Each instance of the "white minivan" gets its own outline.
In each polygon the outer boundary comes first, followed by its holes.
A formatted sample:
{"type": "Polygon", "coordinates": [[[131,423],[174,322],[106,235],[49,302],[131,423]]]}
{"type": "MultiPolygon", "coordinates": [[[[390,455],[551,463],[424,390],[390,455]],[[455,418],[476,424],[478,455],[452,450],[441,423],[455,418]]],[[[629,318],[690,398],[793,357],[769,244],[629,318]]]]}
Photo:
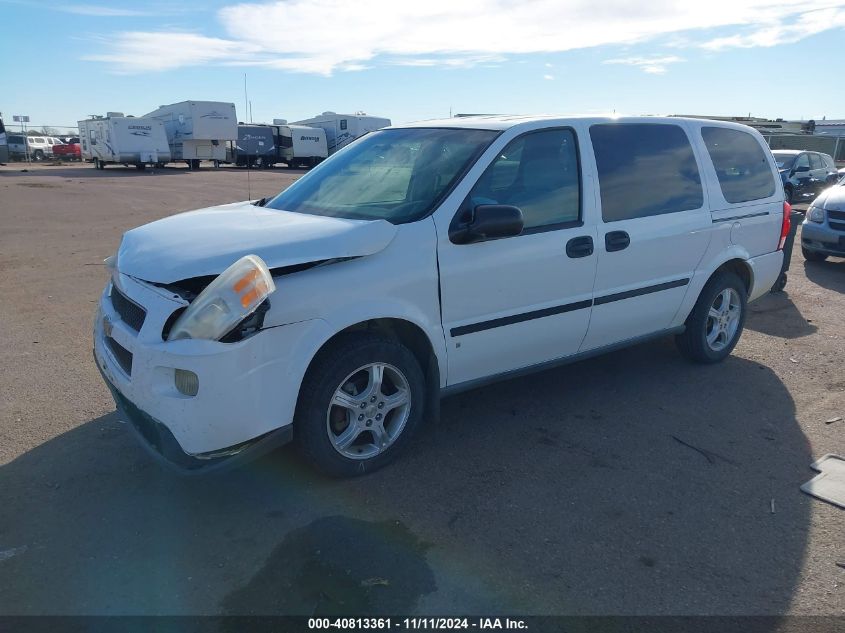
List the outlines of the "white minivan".
{"type": "Polygon", "coordinates": [[[317,468],[344,477],[371,471],[395,458],[427,419],[437,417],[439,397],[492,381],[577,360],[659,336],[674,335],[681,352],[694,361],[712,364],[728,356],[741,336],[748,303],[769,291],[780,273],[789,215],[776,165],[761,135],[751,128],[732,123],[676,118],[474,117],[417,123],[372,132],[334,155],[273,198],[224,205],[175,215],[127,232],[109,265],[112,276],[102,295],[94,328],[94,356],[123,416],[153,453],[191,473],[240,462],[293,439],[317,468]]]}

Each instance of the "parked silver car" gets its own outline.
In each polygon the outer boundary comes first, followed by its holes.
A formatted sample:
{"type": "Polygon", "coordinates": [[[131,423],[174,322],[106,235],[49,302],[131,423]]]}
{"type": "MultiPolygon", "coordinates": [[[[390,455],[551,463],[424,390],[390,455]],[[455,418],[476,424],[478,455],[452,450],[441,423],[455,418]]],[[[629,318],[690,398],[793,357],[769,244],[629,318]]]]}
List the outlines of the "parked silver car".
{"type": "MultiPolygon", "coordinates": [[[[61,142],[53,137],[41,136],[27,136],[26,141],[28,148],[28,155],[31,160],[39,161],[53,156],[53,145],[61,142]]],[[[15,135],[13,134],[8,136],[8,144],[10,156],[19,159],[25,159],[27,155],[27,148],[24,144],[24,136],[20,134],[15,135]]]]}
{"type": "Polygon", "coordinates": [[[813,202],[807,211],[802,227],[802,253],[807,261],[824,261],[828,256],[845,257],[845,177],[835,185],[822,192],[813,202]]]}

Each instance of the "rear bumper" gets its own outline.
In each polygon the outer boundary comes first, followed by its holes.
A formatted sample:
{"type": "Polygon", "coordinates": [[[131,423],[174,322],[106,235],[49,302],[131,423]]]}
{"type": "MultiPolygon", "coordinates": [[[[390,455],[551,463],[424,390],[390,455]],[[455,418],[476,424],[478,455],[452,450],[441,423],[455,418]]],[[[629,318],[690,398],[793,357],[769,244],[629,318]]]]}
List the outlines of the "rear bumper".
{"type": "Polygon", "coordinates": [[[748,297],[748,301],[752,301],[760,297],[769,292],[780,275],[782,270],[784,255],[783,251],[775,251],[770,253],[748,259],[747,262],[751,267],[753,284],[748,297]]]}

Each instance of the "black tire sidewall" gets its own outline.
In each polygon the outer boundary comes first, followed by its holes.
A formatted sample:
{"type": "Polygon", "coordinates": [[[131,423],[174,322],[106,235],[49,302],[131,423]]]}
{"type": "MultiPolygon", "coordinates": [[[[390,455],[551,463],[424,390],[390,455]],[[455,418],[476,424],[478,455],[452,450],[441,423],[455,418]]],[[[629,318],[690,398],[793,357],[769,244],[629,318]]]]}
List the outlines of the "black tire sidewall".
{"type": "Polygon", "coordinates": [[[409,349],[397,341],[366,333],[346,335],[318,354],[305,377],[298,402],[294,424],[295,439],[305,457],[324,473],[334,477],[348,477],[360,475],[379,469],[395,459],[409,444],[422,422],[425,413],[426,393],[425,377],[417,360],[409,349]],[[331,443],[326,428],[326,413],[335,391],[346,377],[360,367],[377,362],[393,365],[405,376],[411,391],[411,411],[405,427],[397,440],[382,453],[369,459],[354,460],[341,455],[331,443]]]}
{"type": "Polygon", "coordinates": [[[730,355],[741,337],[747,313],[747,291],[743,282],[738,276],[730,272],[720,272],[710,279],[702,291],[690,316],[687,320],[687,330],[682,336],[687,337],[685,353],[697,362],[710,363],[718,362],[730,355]],[[713,350],[706,341],[706,330],[707,318],[709,310],[718,295],[728,287],[734,289],[740,297],[741,308],[740,321],[732,341],[724,348],[718,351],[713,350]]]}

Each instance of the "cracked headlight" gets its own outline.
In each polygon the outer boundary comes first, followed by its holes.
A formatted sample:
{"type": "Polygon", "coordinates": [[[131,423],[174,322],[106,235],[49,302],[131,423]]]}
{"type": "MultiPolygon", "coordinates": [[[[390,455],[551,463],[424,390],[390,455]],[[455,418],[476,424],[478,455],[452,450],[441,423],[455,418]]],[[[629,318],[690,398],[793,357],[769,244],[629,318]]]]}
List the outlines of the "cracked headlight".
{"type": "Polygon", "coordinates": [[[255,255],[247,255],[234,263],[210,283],[191,303],[175,322],[168,335],[167,340],[192,339],[218,340],[224,336],[246,317],[256,310],[266,297],[275,290],[274,282],[267,266],[261,258],[255,255]]]}

